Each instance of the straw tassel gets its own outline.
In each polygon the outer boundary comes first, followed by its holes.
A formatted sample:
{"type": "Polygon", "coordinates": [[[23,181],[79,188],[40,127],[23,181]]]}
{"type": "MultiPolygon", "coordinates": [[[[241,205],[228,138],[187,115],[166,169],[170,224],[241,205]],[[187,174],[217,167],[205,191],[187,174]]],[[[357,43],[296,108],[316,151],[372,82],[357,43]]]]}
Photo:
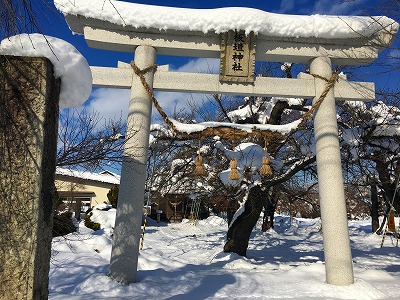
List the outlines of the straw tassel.
{"type": "Polygon", "coordinates": [[[264,156],[262,160],[262,165],[260,171],[260,175],[263,176],[267,176],[272,175],[272,170],[270,166],[270,161],[268,157],[266,156],[264,156]]]}
{"type": "Polygon", "coordinates": [[[235,157],[234,159],[230,161],[230,166],[231,170],[229,175],[229,179],[232,180],[238,180],[240,179],[240,175],[237,169],[237,161],[235,157]]]}
{"type": "Polygon", "coordinates": [[[204,176],[205,174],[205,168],[203,163],[203,159],[201,155],[199,154],[198,154],[195,160],[195,169],[194,174],[197,176],[204,176]]]}

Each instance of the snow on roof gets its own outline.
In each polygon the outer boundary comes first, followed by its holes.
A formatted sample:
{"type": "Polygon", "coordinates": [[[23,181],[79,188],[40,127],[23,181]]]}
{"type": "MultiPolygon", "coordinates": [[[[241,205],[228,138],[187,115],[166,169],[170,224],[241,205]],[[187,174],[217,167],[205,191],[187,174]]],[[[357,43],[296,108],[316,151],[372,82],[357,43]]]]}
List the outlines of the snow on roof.
{"type": "Polygon", "coordinates": [[[119,1],[89,0],[55,0],[55,5],[63,14],[79,15],[89,18],[97,19],[125,26],[129,25],[135,28],[140,28],[168,30],[199,31],[205,33],[211,32],[220,33],[235,29],[242,30],[248,33],[262,34],[268,36],[291,37],[299,37],[340,38],[350,38],[372,36],[383,30],[398,30],[398,23],[387,17],[336,16],[316,15],[307,16],[301,15],[286,15],[271,13],[251,8],[235,7],[211,9],[191,9],[138,4],[119,1]]]}
{"type": "Polygon", "coordinates": [[[92,88],[92,75],[88,64],[85,58],[78,52],[74,46],[60,39],[40,34],[22,34],[4,39],[0,44],[0,54],[17,56],[46,57],[51,61],[54,67],[55,78],[61,78],[61,87],[59,104],[60,108],[73,107],[79,107],[89,98],[92,88]]]}
{"type": "Polygon", "coordinates": [[[100,173],[96,173],[85,171],[80,171],[69,169],[68,169],[57,167],[56,170],[56,174],[66,176],[78,178],[82,179],[95,181],[119,185],[120,183],[120,175],[118,175],[109,171],[104,171],[100,173]]]}

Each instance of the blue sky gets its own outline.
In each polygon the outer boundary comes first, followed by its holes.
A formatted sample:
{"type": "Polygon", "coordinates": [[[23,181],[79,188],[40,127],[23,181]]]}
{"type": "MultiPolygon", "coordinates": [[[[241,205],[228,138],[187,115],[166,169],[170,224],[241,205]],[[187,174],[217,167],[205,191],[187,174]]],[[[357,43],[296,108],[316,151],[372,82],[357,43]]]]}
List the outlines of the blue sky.
{"type": "MultiPolygon", "coordinates": [[[[184,1],[170,0],[153,0],[143,1],[138,0],[134,1],[125,1],[143,4],[179,7],[194,8],[245,7],[249,7],[275,13],[296,14],[363,15],[363,11],[369,11],[377,1],[371,0],[319,0],[315,1],[307,0],[248,0],[244,1],[230,0],[200,1],[188,0],[184,1]]],[[[129,62],[133,59],[133,53],[113,52],[89,48],[82,35],[73,35],[69,29],[63,17],[60,13],[47,10],[41,10],[41,27],[44,34],[60,38],[74,45],[88,61],[90,65],[116,67],[118,60],[129,62]]],[[[87,108],[95,110],[106,118],[121,117],[126,118],[126,110],[129,99],[129,90],[101,89],[94,89],[91,97],[86,104],[87,108]]],[[[214,60],[157,56],[157,64],[170,64],[171,69],[185,71],[204,71],[213,67],[218,70],[218,61],[214,60]]],[[[193,98],[195,102],[203,96],[172,93],[157,93],[157,97],[166,111],[170,112],[177,106],[184,107],[187,99],[193,98]]],[[[372,77],[367,80],[380,80],[372,77]]]]}

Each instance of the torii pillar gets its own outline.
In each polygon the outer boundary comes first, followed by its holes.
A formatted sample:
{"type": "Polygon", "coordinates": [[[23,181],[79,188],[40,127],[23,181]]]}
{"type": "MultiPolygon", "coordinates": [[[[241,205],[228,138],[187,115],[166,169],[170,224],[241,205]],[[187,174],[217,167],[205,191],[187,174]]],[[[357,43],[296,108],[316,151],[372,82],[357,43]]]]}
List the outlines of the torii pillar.
{"type": "MultiPolygon", "coordinates": [[[[314,115],[314,129],[316,148],[316,156],[321,217],[324,248],[326,275],[326,282],[338,285],[348,285],[354,283],[352,259],[348,229],[348,224],[343,182],[340,150],[338,134],[335,99],[333,90],[330,90],[323,101],[317,109],[314,115]]],[[[314,74],[327,78],[331,78],[332,74],[331,61],[328,57],[319,57],[311,60],[310,73],[314,74]]],[[[316,95],[320,95],[325,90],[326,82],[322,79],[316,78],[315,83],[316,95]]],[[[313,104],[318,100],[318,96],[314,98],[313,104]]]]}
{"type": "MultiPolygon", "coordinates": [[[[131,93],[129,106],[125,150],[121,173],[120,191],[118,198],[118,206],[114,231],[114,241],[110,264],[110,277],[124,284],[128,284],[136,281],[136,273],[138,261],[140,238],[140,233],[143,211],[143,204],[146,175],[146,169],[147,153],[149,142],[152,102],[148,92],[142,85],[138,76],[135,73],[132,77],[131,93]]],[[[155,64],[156,58],[156,49],[150,46],[138,46],[135,51],[134,62],[140,69],[144,69],[155,64]]],[[[154,71],[152,70],[145,74],[146,82],[152,87],[153,83],[154,71]]]]}

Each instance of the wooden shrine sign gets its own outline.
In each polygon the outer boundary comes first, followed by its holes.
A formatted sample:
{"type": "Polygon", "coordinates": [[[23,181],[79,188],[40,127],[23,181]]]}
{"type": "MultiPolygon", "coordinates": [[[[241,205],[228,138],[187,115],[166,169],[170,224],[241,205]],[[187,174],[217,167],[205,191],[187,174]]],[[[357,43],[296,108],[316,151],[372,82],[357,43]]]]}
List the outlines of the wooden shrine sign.
{"type": "Polygon", "coordinates": [[[220,81],[250,82],[254,82],[255,80],[254,72],[255,56],[256,38],[253,32],[248,35],[246,35],[244,31],[231,30],[221,35],[221,46],[220,69],[220,81]]]}

